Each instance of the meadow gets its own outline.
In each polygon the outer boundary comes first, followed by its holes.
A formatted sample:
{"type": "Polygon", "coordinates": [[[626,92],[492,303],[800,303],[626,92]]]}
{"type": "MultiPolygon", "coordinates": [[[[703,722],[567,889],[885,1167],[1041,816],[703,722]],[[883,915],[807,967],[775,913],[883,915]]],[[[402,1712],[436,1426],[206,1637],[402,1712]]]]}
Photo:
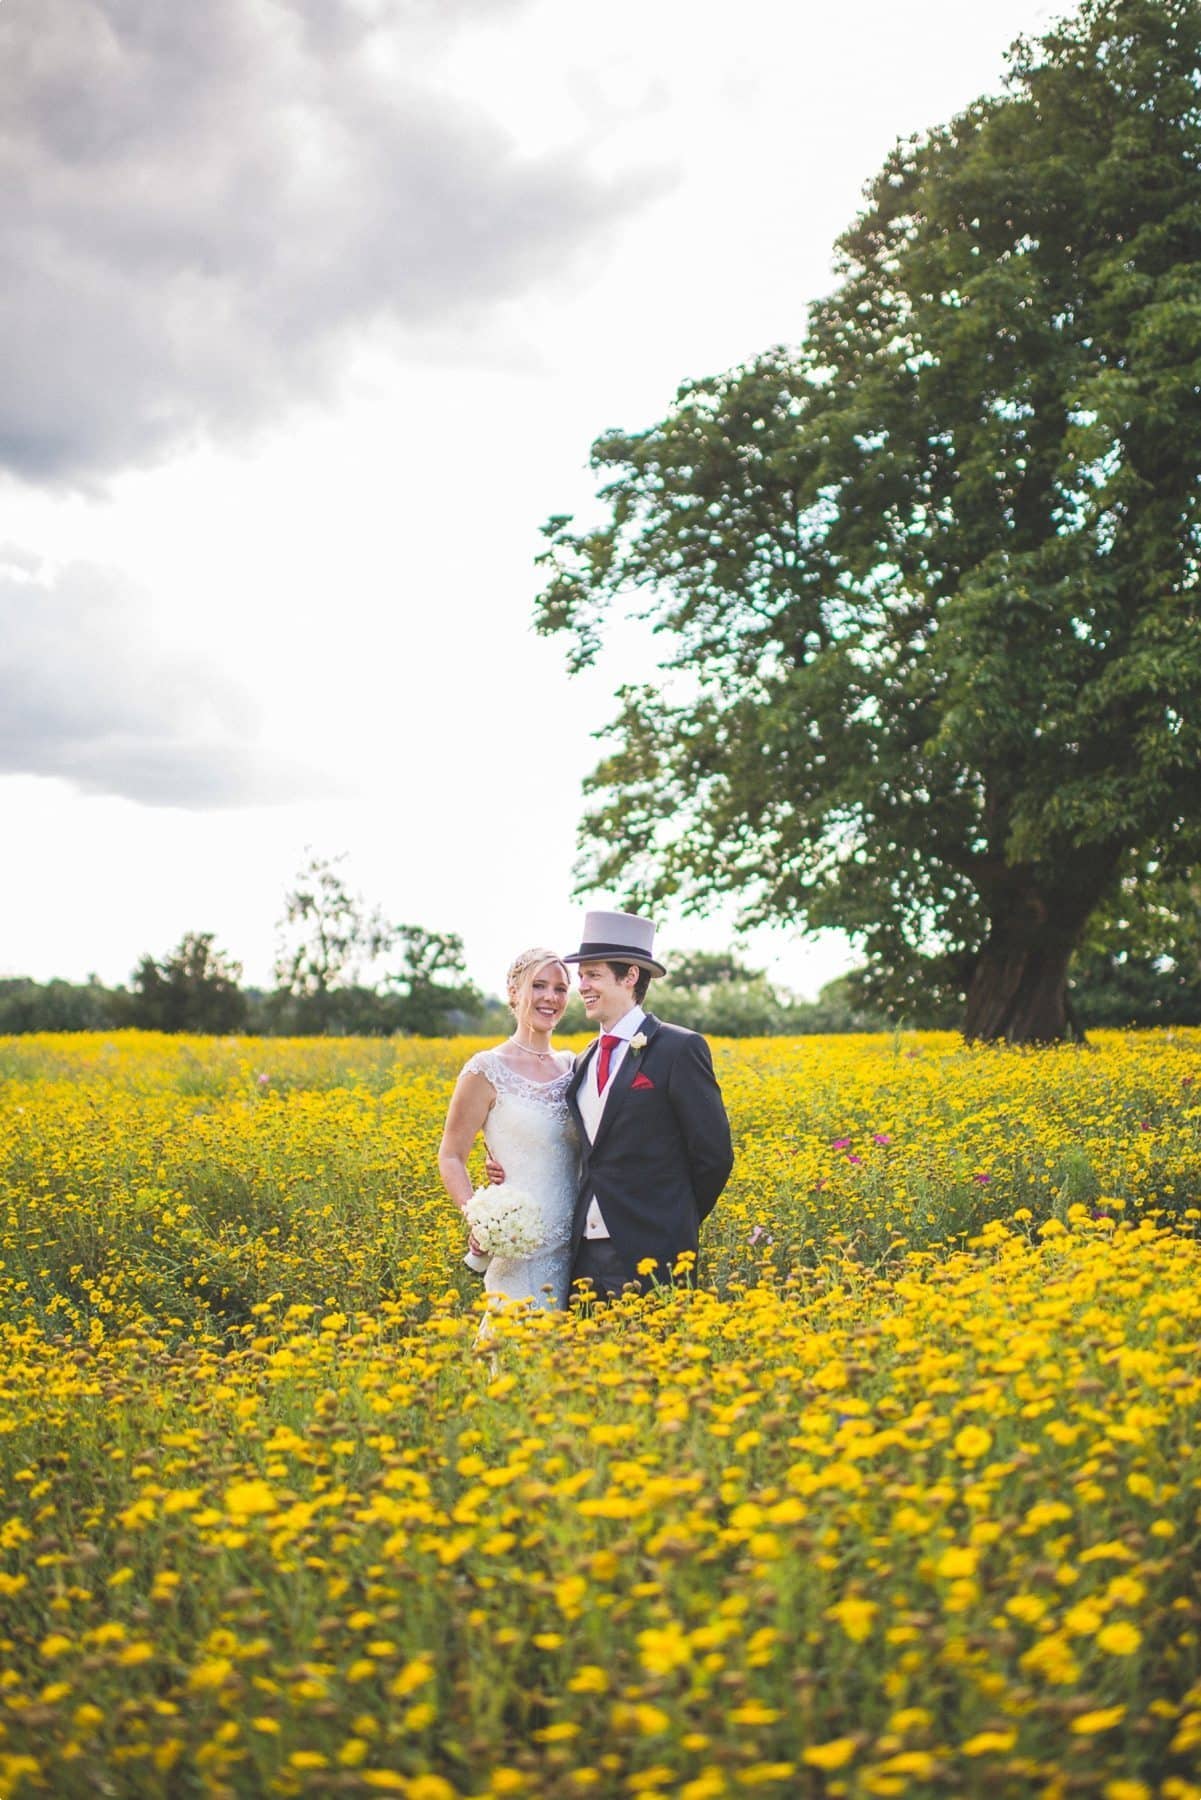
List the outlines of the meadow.
{"type": "Polygon", "coordinates": [[[1090,1050],[974,1051],[949,1034],[719,1042],[714,1053],[736,1133],[736,1174],[704,1237],[695,1281],[599,1312],[509,1317],[484,1346],[458,1218],[437,1184],[434,1155],[451,1080],[475,1041],[206,1040],[131,1034],[0,1039],[0,1796],[397,1794],[418,1800],[494,1797],[957,1796],[1201,1800],[1201,1032],[1098,1034],[1090,1050]]]}

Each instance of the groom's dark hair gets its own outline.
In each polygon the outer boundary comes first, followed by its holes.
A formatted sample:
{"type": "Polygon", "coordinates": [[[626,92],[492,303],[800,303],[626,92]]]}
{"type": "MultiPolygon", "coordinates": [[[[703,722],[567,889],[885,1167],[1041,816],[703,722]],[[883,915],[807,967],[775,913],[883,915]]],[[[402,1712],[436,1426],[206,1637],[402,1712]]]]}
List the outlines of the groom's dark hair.
{"type": "Polygon", "coordinates": [[[614,960],[606,964],[619,981],[625,978],[631,967],[637,967],[638,978],[633,991],[634,1003],[641,1005],[647,994],[652,977],[651,971],[633,963],[614,960]]]}

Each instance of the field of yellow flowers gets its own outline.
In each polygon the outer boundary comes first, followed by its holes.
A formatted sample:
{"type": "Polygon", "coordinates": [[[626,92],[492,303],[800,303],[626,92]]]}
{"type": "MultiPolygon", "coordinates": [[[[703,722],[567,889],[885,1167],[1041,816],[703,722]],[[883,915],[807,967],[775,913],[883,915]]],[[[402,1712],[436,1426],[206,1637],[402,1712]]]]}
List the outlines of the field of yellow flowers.
{"type": "Polygon", "coordinates": [[[439,1190],[433,1160],[451,1080],[475,1042],[219,1041],[131,1035],[0,1039],[0,1796],[399,1795],[418,1800],[496,1797],[955,1796],[1201,1800],[1201,1033],[1098,1035],[1091,1050],[971,1051],[949,1035],[746,1041],[714,1046],[739,1148],[735,1177],[703,1240],[698,1283],[600,1312],[508,1317],[483,1346],[458,1218],[439,1190]]]}

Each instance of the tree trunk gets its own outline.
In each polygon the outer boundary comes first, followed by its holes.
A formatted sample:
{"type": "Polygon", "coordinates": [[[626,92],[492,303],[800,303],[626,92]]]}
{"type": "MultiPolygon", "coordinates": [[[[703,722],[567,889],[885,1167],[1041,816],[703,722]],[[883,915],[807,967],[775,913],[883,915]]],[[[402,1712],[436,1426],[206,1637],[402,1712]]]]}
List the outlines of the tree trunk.
{"type": "Polygon", "coordinates": [[[1002,1039],[1013,1044],[1043,1043],[1083,1038],[1068,1003],[1066,977],[1072,947],[999,949],[987,945],[978,959],[967,996],[964,1035],[971,1040],[993,1041],[1002,1039]]]}
{"type": "Polygon", "coordinates": [[[990,932],[976,960],[967,995],[964,1034],[968,1040],[1034,1044],[1069,1040],[1083,1042],[1085,1037],[1067,995],[1067,967],[1096,898],[1084,902],[1078,890],[1056,901],[1043,896],[1031,881],[1016,881],[992,897],[990,932]]]}

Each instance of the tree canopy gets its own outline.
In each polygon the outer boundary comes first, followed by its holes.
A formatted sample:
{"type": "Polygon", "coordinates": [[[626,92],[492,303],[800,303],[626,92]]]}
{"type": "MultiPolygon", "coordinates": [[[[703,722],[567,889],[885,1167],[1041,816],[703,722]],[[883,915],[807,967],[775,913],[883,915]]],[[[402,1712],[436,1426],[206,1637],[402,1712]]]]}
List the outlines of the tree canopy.
{"type": "Polygon", "coordinates": [[[1109,1026],[1194,1024],[1201,1020],[1201,875],[1174,881],[1163,881],[1155,871],[1140,871],[1124,880],[1114,901],[1090,923],[1072,967],[1072,985],[1077,1007],[1092,1023],[1109,1026]]]}
{"type": "Polygon", "coordinates": [[[392,936],[377,909],[368,909],[362,897],[351,892],[338,869],[346,855],[329,858],[310,852],[285,900],[285,914],[278,927],[279,943],[275,972],[279,990],[315,1004],[318,1012],[336,991],[354,984],[362,966],[375,960],[389,946],[392,936]]]}
{"type": "Polygon", "coordinates": [[[382,913],[349,888],[340,870],[346,855],[329,858],[310,852],[285,900],[285,914],[278,927],[280,944],[276,965],[277,990],[270,1007],[278,1024],[299,1032],[316,1031],[449,1035],[486,1011],[485,998],[467,977],[462,940],[457,934],[433,932],[418,924],[389,924],[382,913]],[[365,985],[362,972],[374,966],[379,980],[365,985]]]}
{"type": "Polygon", "coordinates": [[[146,955],[132,976],[133,995],[129,1005],[129,1022],[139,1028],[156,1031],[225,1034],[238,1031],[246,1024],[247,1000],[239,985],[243,968],[215,947],[213,933],[189,931],[171,953],[160,961],[146,955]]]}
{"type": "Polygon", "coordinates": [[[420,1035],[446,1035],[481,1013],[485,998],[467,976],[462,939],[458,934],[433,932],[414,924],[396,926],[393,940],[401,955],[399,966],[388,975],[389,986],[396,991],[389,998],[401,1029],[420,1035]]]}
{"type": "Polygon", "coordinates": [[[771,350],[746,368],[683,386],[665,420],[640,433],[609,432],[593,446],[608,518],[595,530],[550,520],[538,629],[570,634],[573,667],[592,660],[614,613],[631,605],[664,637],[662,669],[622,689],[612,749],[590,779],[586,877],[643,906],[672,895],[698,914],[720,896],[740,895],[746,918],[848,928],[863,946],[877,994],[890,997],[928,978],[965,995],[968,1035],[1030,1042],[1069,1034],[1066,971],[1090,919],[1142,869],[1171,880],[1194,864],[1201,836],[1201,620],[1198,615],[1201,473],[1201,10],[1194,0],[1086,0],[1074,18],[1012,51],[1005,91],[891,153],[839,248],[838,287],[814,308],[799,351],[771,350]]]}

